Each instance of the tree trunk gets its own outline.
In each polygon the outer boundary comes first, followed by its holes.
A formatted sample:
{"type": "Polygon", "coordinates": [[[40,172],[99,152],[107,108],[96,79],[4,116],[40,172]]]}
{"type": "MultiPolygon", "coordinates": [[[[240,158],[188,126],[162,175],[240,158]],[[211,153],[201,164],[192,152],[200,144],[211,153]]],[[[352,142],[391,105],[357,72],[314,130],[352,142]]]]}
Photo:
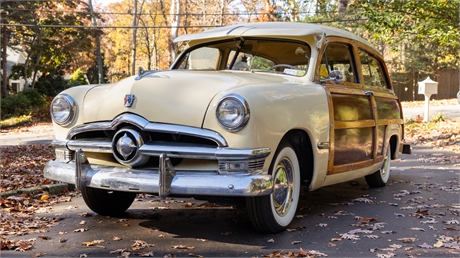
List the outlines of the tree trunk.
{"type": "Polygon", "coordinates": [[[8,94],[8,85],[7,64],[7,49],[8,35],[8,31],[6,26],[2,26],[1,29],[1,34],[2,40],[1,38],[2,60],[2,72],[3,70],[1,89],[1,98],[5,98],[8,94]]]}
{"type": "Polygon", "coordinates": [[[135,73],[135,69],[136,63],[135,65],[136,59],[136,54],[137,36],[137,0],[134,0],[134,6],[133,25],[133,34],[132,51],[131,64],[132,62],[131,69],[131,75],[134,75],[135,73]]]}
{"type": "MultiPolygon", "coordinates": [[[[101,52],[100,41],[100,37],[98,36],[97,35],[95,39],[96,41],[96,52],[98,71],[98,83],[100,84],[104,83],[104,79],[103,66],[101,52]]],[[[88,4],[92,17],[92,23],[93,27],[96,27],[97,26],[96,19],[94,15],[92,3],[92,0],[88,0],[88,4]]]]}
{"type": "Polygon", "coordinates": [[[171,23],[170,21],[171,27],[171,34],[170,41],[168,45],[170,56],[170,60],[169,64],[171,65],[172,63],[176,58],[176,45],[173,41],[178,35],[178,27],[180,23],[180,0],[172,0],[170,10],[171,23]]]}

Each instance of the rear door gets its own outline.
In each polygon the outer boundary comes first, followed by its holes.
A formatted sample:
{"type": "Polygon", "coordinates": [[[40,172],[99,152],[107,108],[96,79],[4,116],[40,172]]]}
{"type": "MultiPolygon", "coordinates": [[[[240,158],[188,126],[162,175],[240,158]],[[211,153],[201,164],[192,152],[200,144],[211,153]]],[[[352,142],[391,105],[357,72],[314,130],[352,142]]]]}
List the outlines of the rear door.
{"type": "MultiPolygon", "coordinates": [[[[400,132],[402,131],[403,118],[402,120],[400,103],[392,88],[391,82],[384,62],[378,54],[372,49],[361,44],[357,49],[358,57],[358,66],[360,70],[359,72],[364,90],[371,96],[373,105],[376,119],[376,139],[375,162],[379,162],[383,160],[384,154],[389,146],[391,137],[395,135],[394,139],[401,138],[400,132]]],[[[396,143],[393,147],[397,148],[396,143]]]]}

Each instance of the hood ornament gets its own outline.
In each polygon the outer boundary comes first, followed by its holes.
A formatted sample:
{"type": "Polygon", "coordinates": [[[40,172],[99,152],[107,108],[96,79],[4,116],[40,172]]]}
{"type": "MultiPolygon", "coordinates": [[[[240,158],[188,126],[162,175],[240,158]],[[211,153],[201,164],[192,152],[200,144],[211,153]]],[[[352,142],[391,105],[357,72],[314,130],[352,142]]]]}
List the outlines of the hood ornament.
{"type": "Polygon", "coordinates": [[[127,107],[131,107],[135,99],[135,95],[133,94],[126,94],[124,100],[124,106],[127,107]]]}

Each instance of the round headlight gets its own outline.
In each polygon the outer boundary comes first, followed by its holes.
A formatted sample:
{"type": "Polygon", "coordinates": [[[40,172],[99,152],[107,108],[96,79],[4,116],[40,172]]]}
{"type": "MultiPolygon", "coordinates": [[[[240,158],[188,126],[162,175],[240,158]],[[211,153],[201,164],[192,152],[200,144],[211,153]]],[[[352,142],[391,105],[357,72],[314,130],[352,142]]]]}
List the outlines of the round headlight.
{"type": "Polygon", "coordinates": [[[70,124],[74,120],[76,107],[75,102],[72,97],[66,94],[60,94],[54,98],[51,104],[50,109],[51,116],[54,122],[60,125],[65,126],[70,124]]]}
{"type": "Polygon", "coordinates": [[[224,97],[220,100],[217,106],[216,113],[217,119],[222,127],[227,130],[233,132],[238,131],[244,128],[247,123],[249,119],[250,115],[249,107],[246,101],[240,96],[235,94],[231,94],[224,97]]]}

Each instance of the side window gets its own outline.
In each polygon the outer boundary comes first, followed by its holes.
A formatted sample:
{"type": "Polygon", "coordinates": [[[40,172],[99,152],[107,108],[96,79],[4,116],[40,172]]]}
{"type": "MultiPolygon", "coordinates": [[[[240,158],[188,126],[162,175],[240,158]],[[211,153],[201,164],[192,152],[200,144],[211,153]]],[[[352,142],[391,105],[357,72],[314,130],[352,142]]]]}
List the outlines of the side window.
{"type": "Polygon", "coordinates": [[[385,79],[383,67],[381,62],[377,59],[368,53],[360,49],[359,52],[362,68],[362,72],[364,83],[365,85],[370,86],[385,88],[390,88],[387,84],[385,79]]]}
{"type": "Polygon", "coordinates": [[[351,46],[341,43],[329,43],[324,51],[318,73],[321,80],[328,80],[332,71],[337,70],[341,73],[343,77],[342,82],[346,82],[357,83],[356,75],[353,63],[351,46]]]}

